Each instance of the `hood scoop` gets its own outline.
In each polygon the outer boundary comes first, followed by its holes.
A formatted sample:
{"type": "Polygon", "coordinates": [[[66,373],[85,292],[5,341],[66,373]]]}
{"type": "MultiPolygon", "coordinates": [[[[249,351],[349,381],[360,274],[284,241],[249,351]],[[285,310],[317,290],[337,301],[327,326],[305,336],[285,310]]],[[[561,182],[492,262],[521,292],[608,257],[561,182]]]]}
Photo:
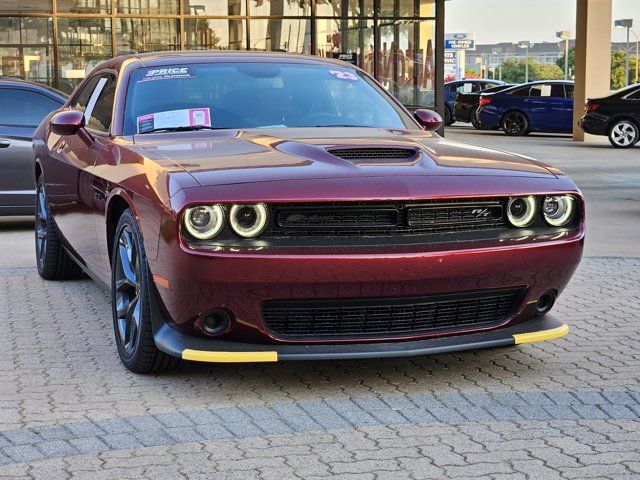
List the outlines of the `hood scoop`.
{"type": "Polygon", "coordinates": [[[397,147],[340,147],[326,150],[332,155],[355,164],[382,164],[386,165],[393,164],[413,164],[420,157],[420,150],[415,148],[397,147]]]}

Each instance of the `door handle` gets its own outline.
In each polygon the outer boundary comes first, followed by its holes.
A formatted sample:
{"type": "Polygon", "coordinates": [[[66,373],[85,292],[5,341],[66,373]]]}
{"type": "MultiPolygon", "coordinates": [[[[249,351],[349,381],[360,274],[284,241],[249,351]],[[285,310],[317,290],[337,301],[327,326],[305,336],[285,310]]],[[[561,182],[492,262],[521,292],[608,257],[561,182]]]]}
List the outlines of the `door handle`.
{"type": "Polygon", "coordinates": [[[11,145],[11,141],[7,139],[0,139],[0,148],[7,148],[11,145]]]}

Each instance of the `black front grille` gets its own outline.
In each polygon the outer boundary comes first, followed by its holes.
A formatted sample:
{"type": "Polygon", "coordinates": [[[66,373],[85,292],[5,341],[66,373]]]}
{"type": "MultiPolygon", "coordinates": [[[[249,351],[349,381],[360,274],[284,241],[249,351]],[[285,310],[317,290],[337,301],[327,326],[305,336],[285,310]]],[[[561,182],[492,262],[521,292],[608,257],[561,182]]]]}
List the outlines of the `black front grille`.
{"type": "Polygon", "coordinates": [[[342,159],[357,162],[382,163],[393,161],[409,161],[415,159],[418,155],[417,149],[407,148],[373,147],[359,147],[357,148],[339,148],[329,150],[329,153],[342,159]]]}
{"type": "Polygon", "coordinates": [[[382,298],[347,300],[330,300],[268,301],[263,304],[262,313],[265,324],[276,336],[286,338],[304,338],[357,337],[366,338],[438,333],[495,326],[507,320],[515,311],[523,300],[524,288],[505,289],[413,298],[382,298]]]}
{"type": "Polygon", "coordinates": [[[273,222],[267,234],[271,236],[334,236],[357,235],[366,236],[418,235],[422,234],[488,230],[506,227],[502,202],[498,199],[483,199],[478,201],[468,200],[396,202],[329,203],[279,204],[271,205],[273,222]]]}

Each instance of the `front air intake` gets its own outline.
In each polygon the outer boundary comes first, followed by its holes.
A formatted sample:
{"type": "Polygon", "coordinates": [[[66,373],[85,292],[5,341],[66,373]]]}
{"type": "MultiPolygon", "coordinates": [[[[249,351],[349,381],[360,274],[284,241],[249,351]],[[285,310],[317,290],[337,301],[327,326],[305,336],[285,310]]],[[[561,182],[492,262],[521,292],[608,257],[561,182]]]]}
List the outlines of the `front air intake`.
{"type": "Polygon", "coordinates": [[[383,163],[406,162],[413,161],[418,157],[419,153],[418,149],[409,148],[373,147],[359,147],[355,148],[336,148],[329,150],[329,153],[342,159],[357,163],[383,163]]]}

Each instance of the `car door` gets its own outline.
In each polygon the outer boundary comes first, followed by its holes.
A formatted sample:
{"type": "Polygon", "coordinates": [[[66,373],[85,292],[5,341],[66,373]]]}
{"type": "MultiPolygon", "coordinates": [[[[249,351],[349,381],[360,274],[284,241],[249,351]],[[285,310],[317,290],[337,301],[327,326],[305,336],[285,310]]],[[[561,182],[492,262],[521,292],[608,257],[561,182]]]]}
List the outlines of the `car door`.
{"type": "Polygon", "coordinates": [[[95,196],[93,186],[92,171],[97,156],[104,146],[104,139],[109,135],[95,128],[97,123],[92,116],[96,103],[109,83],[113,83],[114,73],[107,72],[98,74],[88,79],[71,102],[71,108],[84,112],[86,128],[84,134],[79,134],[61,137],[51,134],[47,142],[49,146],[53,164],[45,167],[45,183],[52,212],[58,227],[78,257],[92,270],[96,270],[99,255],[95,230],[94,208],[95,196]]]}
{"type": "Polygon", "coordinates": [[[49,112],[58,108],[62,105],[62,101],[30,89],[19,87],[0,87],[0,213],[31,213],[35,205],[34,162],[31,139],[35,129],[49,112]]]}
{"type": "Polygon", "coordinates": [[[561,123],[563,132],[571,133],[573,130],[573,121],[574,99],[574,85],[568,83],[564,84],[565,96],[563,100],[563,103],[561,115],[561,123]]]}
{"type": "Polygon", "coordinates": [[[542,131],[561,131],[563,103],[565,94],[563,84],[548,84],[542,83],[532,85],[529,90],[529,97],[524,100],[525,108],[530,120],[530,126],[533,130],[542,131]]]}

